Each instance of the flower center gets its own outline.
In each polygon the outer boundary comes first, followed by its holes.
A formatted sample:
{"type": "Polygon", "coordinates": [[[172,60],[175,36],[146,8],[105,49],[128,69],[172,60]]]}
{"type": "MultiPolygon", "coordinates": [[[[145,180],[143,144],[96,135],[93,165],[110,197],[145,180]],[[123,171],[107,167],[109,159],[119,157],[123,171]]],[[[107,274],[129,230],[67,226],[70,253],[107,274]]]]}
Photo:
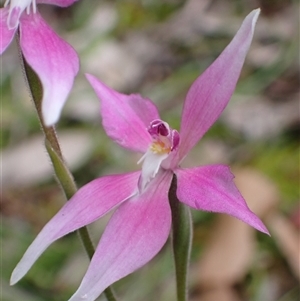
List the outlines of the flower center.
{"type": "Polygon", "coordinates": [[[179,146],[179,133],[175,130],[171,129],[167,123],[158,119],[151,122],[148,128],[148,132],[152,137],[153,141],[150,147],[150,149],[153,153],[158,154],[168,154],[179,146]]]}
{"type": "Polygon", "coordinates": [[[170,153],[178,148],[180,140],[179,133],[175,130],[171,129],[167,123],[161,120],[157,119],[152,121],[148,127],[148,131],[152,138],[152,142],[149,147],[149,148],[142,158],[137,162],[139,163],[143,161],[142,172],[138,184],[140,193],[142,192],[150,181],[154,178],[158,171],[161,165],[162,161],[168,157],[170,153]]]}
{"type": "Polygon", "coordinates": [[[6,0],[4,7],[8,6],[10,3],[9,13],[7,21],[7,25],[9,29],[15,29],[19,24],[19,20],[21,15],[26,8],[27,15],[28,14],[30,13],[30,8],[32,5],[32,12],[36,14],[36,0],[6,0]]]}
{"type": "Polygon", "coordinates": [[[160,140],[153,142],[151,146],[150,145],[150,149],[153,153],[157,154],[161,154],[170,153],[171,149],[167,144],[170,141],[162,141],[165,139],[160,139],[160,140]]]}

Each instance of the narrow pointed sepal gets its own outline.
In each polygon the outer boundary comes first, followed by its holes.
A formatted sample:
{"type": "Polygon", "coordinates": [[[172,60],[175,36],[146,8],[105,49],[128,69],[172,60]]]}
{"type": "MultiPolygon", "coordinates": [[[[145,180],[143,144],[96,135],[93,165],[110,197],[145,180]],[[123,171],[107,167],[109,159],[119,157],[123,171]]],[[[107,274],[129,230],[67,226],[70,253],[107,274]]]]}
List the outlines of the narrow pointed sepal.
{"type": "Polygon", "coordinates": [[[179,151],[179,161],[184,158],[191,149],[201,138],[218,118],[228,103],[234,91],[243,65],[253,37],[256,22],[261,9],[255,9],[244,20],[240,28],[231,42],[214,62],[206,69],[202,75],[195,80],[188,92],[186,97],[182,114],[181,128],[180,129],[181,145],[179,151]]]}
{"type": "Polygon", "coordinates": [[[34,263],[49,245],[63,236],[93,222],[127,199],[135,193],[140,172],[134,172],[134,173],[101,177],[89,183],[81,188],[44,227],[33,242],[29,247],[14,270],[11,277],[11,286],[19,281],[28,271],[34,263]]]}
{"type": "Polygon", "coordinates": [[[171,224],[171,213],[167,195],[172,177],[172,172],[161,172],[154,179],[143,194],[135,196],[121,205],[116,211],[109,222],[101,239],[87,271],[78,290],[68,301],[94,301],[103,291],[107,287],[118,280],[133,272],[144,265],[149,261],[158,253],[165,243],[169,235],[171,224]]]}
{"type": "Polygon", "coordinates": [[[22,52],[27,62],[38,76],[43,86],[42,113],[45,125],[50,126],[56,123],[60,116],[61,112],[73,85],[74,79],[79,69],[79,59],[77,54],[72,47],[55,33],[43,19],[37,11],[35,14],[22,14],[20,21],[20,43],[22,52]]]}
{"type": "Polygon", "coordinates": [[[228,166],[222,165],[213,165],[186,169],[177,169],[175,173],[177,177],[177,196],[180,201],[195,209],[219,213],[224,213],[235,217],[264,233],[269,234],[269,233],[262,221],[249,209],[244,199],[233,182],[234,176],[231,172],[228,166]]]}

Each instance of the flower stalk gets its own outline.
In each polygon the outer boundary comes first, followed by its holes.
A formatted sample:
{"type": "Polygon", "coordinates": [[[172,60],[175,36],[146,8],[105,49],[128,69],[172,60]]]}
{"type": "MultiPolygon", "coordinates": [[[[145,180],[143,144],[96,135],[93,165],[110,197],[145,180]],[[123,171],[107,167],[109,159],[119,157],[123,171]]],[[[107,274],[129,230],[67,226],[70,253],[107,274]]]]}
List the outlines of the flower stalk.
{"type": "MultiPolygon", "coordinates": [[[[42,106],[43,90],[42,85],[38,77],[34,71],[25,60],[20,47],[19,32],[17,35],[17,43],[19,48],[21,64],[25,80],[35,107],[41,127],[45,137],[45,147],[50,157],[57,180],[63,191],[67,200],[69,200],[78,190],[72,174],[65,163],[56,132],[54,126],[47,127],[44,123],[42,115],[42,106]]],[[[94,246],[86,226],[77,230],[80,239],[90,260],[93,257],[95,250],[94,246]]],[[[108,301],[117,301],[117,300],[111,287],[108,287],[104,292],[105,295],[108,301]]]]}
{"type": "Polygon", "coordinates": [[[172,215],[172,245],[175,267],[176,279],[177,297],[177,301],[188,301],[187,295],[188,271],[192,239],[192,221],[190,211],[188,207],[181,203],[178,199],[176,194],[177,186],[177,179],[175,174],[172,179],[171,186],[169,192],[169,199],[172,215]]]}

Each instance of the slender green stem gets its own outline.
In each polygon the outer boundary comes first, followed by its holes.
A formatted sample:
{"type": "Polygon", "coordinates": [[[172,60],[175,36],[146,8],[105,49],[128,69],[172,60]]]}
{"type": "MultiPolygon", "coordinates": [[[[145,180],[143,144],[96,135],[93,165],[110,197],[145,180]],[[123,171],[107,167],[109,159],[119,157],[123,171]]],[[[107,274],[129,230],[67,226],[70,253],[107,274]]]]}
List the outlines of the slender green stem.
{"type": "MultiPolygon", "coordinates": [[[[55,151],[50,142],[46,138],[45,145],[48,153],[52,162],[58,182],[61,186],[64,193],[67,199],[69,199],[76,193],[77,189],[75,182],[72,175],[66,165],[63,161],[61,156],[55,151]]],[[[78,230],[79,236],[88,255],[90,259],[92,258],[95,250],[87,228],[85,227],[78,230]]]]}
{"type": "Polygon", "coordinates": [[[188,290],[187,289],[187,282],[188,270],[192,238],[192,227],[191,216],[189,208],[183,204],[179,201],[176,194],[177,186],[177,179],[174,174],[172,181],[171,186],[169,193],[169,199],[171,208],[172,216],[172,245],[174,257],[176,275],[177,293],[177,301],[187,301],[188,290]]]}
{"type": "MultiPolygon", "coordinates": [[[[54,127],[46,127],[43,121],[41,106],[42,104],[43,91],[41,83],[37,75],[27,63],[20,50],[20,52],[21,63],[25,79],[27,84],[34,104],[38,114],[38,116],[42,130],[45,136],[45,146],[52,162],[56,177],[68,201],[77,191],[77,187],[73,177],[64,160],[56,132],[54,127]]],[[[77,231],[90,260],[92,258],[95,251],[93,244],[88,231],[87,227],[83,227],[77,231]]],[[[105,295],[108,301],[117,301],[113,291],[109,286],[104,292],[105,295]]],[[[17,34],[17,40],[19,48],[20,49],[19,36],[17,34]]]]}

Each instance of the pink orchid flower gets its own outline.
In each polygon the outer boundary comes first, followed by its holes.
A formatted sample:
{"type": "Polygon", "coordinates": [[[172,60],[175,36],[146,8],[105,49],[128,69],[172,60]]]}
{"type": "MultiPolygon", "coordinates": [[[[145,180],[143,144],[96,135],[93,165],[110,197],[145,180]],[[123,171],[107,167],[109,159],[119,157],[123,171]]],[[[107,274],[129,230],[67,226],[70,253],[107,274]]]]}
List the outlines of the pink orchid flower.
{"type": "Polygon", "coordinates": [[[187,95],[183,109],[180,133],[173,129],[165,122],[160,119],[156,106],[153,102],[138,95],[123,95],[106,86],[91,75],[86,76],[101,101],[101,113],[105,130],[109,137],[125,148],[144,153],[142,157],[142,171],[118,175],[105,176],[94,180],[80,189],[48,223],[30,246],[12,274],[11,283],[15,283],[25,275],[35,261],[52,242],[69,233],[98,219],[109,211],[116,208],[102,236],[92,260],[79,288],[69,301],[93,301],[110,285],[144,265],[160,251],[169,236],[171,225],[171,212],[168,197],[168,193],[173,175],[177,176],[177,197],[183,203],[195,209],[229,214],[247,223],[262,232],[269,233],[261,221],[249,208],[233,182],[234,177],[227,166],[221,165],[204,166],[187,169],[178,166],[182,160],[220,115],[229,101],[236,85],[245,57],[251,43],[255,26],[259,13],[259,8],[248,15],[233,40],[216,60],[192,85],[187,95]]]}
{"type": "Polygon", "coordinates": [[[78,72],[79,68],[79,59],[74,49],[54,32],[46,23],[37,10],[36,3],[40,3],[51,4],[63,7],[73,4],[76,0],[6,0],[4,8],[0,9],[0,28],[1,32],[0,47],[0,56],[10,44],[18,28],[20,32],[20,44],[21,50],[27,62],[36,73],[41,81],[43,88],[42,111],[44,122],[46,126],[50,126],[57,122],[61,111],[73,84],[74,78],[78,72]]]}

